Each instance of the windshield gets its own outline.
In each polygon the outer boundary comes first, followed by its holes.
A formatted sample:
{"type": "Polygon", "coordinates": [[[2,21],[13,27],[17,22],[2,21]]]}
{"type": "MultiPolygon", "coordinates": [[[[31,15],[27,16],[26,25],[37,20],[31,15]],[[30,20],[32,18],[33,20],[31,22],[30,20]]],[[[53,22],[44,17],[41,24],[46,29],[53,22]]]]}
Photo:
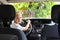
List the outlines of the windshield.
{"type": "Polygon", "coordinates": [[[43,1],[45,2],[24,2],[14,3],[10,3],[15,7],[16,11],[18,10],[22,10],[23,14],[23,18],[33,19],[31,18],[36,19],[51,19],[51,9],[53,5],[60,4],[60,2],[49,2],[43,1]]]}

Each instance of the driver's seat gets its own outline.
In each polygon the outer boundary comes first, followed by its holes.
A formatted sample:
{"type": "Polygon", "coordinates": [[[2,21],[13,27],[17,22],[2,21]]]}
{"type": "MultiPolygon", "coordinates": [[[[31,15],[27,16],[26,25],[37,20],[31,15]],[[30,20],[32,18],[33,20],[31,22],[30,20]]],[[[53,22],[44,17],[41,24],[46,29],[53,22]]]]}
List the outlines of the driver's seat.
{"type": "Polygon", "coordinates": [[[1,24],[2,21],[2,28],[1,25],[0,26],[0,40],[23,40],[27,40],[27,39],[23,31],[16,29],[14,29],[10,28],[10,25],[15,16],[15,10],[13,6],[11,5],[0,5],[0,22],[1,20],[0,24],[1,24]],[[11,36],[8,38],[9,35],[13,35],[11,36]],[[2,34],[2,35],[1,36],[1,34],[2,34]],[[14,36],[15,36],[15,37],[14,38],[14,36]],[[11,37],[12,37],[12,38],[11,39],[11,37]],[[16,38],[17,38],[18,39],[16,39],[16,38]]]}

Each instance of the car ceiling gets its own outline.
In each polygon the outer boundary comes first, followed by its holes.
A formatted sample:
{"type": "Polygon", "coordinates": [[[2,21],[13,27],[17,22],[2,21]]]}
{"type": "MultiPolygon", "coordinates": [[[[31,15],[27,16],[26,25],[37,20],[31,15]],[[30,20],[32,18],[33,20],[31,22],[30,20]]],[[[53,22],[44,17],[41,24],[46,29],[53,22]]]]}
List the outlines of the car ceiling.
{"type": "MultiPolygon", "coordinates": [[[[39,1],[40,2],[45,0],[7,0],[9,1],[7,2],[30,2],[31,1],[31,2],[35,1],[39,1]]],[[[58,1],[59,3],[60,0],[46,0],[47,1],[58,1]]]]}
{"type": "Polygon", "coordinates": [[[28,2],[39,1],[43,1],[41,0],[0,0],[0,2],[4,3],[2,2],[6,3],[10,3],[9,2],[11,3],[14,2],[12,3],[17,2],[28,2]]]}
{"type": "MultiPolygon", "coordinates": [[[[39,1],[40,2],[45,0],[42,0],[0,0],[0,2],[4,3],[8,3],[9,2],[11,3],[14,2],[12,3],[17,2],[28,2],[39,1]]],[[[46,0],[47,1],[58,1],[59,3],[60,0],[46,0]]]]}

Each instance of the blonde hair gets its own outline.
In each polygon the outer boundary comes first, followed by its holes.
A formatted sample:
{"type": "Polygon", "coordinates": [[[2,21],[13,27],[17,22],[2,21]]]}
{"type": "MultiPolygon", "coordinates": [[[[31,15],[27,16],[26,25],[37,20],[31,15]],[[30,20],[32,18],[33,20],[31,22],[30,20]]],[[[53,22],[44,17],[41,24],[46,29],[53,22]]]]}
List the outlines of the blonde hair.
{"type": "Polygon", "coordinates": [[[18,11],[15,12],[18,13],[23,14],[22,10],[18,10],[18,11]]]}
{"type": "Polygon", "coordinates": [[[17,17],[22,15],[24,13],[20,10],[16,11],[16,13],[14,21],[16,24],[17,20],[17,17]]]}

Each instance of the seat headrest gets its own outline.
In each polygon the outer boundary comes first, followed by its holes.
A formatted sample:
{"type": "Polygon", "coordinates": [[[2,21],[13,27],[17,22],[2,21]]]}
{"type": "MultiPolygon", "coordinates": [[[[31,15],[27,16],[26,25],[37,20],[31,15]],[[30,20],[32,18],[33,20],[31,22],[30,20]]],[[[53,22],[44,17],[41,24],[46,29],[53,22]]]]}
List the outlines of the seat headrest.
{"type": "Polygon", "coordinates": [[[54,5],[52,8],[51,12],[51,16],[52,20],[56,23],[58,23],[60,12],[60,5],[54,5]]]}
{"type": "Polygon", "coordinates": [[[14,19],[15,15],[15,10],[13,6],[11,5],[0,5],[0,19],[3,20],[8,21],[12,21],[14,19]]]}

